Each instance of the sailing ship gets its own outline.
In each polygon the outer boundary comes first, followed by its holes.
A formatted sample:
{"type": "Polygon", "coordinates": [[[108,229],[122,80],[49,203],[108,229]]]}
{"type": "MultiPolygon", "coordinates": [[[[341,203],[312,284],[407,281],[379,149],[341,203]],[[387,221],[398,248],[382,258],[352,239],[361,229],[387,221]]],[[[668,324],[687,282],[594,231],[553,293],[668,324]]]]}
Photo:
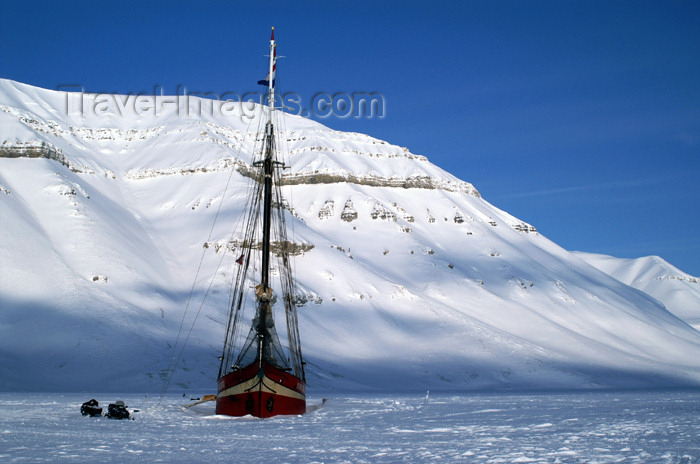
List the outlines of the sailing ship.
{"type": "Polygon", "coordinates": [[[304,362],[302,358],[295,301],[294,281],[291,268],[290,255],[291,243],[287,238],[284,205],[280,189],[280,170],[286,167],[278,155],[278,140],[284,141],[277,133],[275,99],[276,44],[272,27],[269,58],[269,71],[266,79],[258,82],[267,86],[268,103],[265,111],[267,118],[257,158],[252,162],[256,170],[254,185],[251,190],[243,235],[237,242],[243,250],[237,261],[226,334],[218,377],[218,392],[216,398],[216,413],[221,415],[267,417],[278,415],[303,414],[306,410],[304,362]],[[282,344],[275,322],[276,316],[283,315],[287,326],[286,345],[282,344]]]}

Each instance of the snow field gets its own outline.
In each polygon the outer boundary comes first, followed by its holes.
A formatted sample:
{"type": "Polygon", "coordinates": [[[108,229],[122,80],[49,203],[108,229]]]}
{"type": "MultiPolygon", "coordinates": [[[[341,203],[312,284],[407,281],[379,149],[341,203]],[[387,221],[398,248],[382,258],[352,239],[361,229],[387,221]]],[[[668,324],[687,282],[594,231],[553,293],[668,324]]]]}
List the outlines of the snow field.
{"type": "MultiPolygon", "coordinates": [[[[134,413],[134,420],[122,421],[80,416],[79,405],[90,397],[86,394],[54,395],[0,394],[0,460],[6,463],[77,462],[110,463],[132,462],[201,463],[233,462],[248,463],[265,461],[294,464],[321,463],[507,463],[522,462],[545,463],[693,463],[700,459],[700,393],[687,391],[644,391],[638,392],[603,392],[544,394],[475,394],[471,395],[431,394],[426,404],[425,393],[412,395],[348,395],[332,394],[324,406],[303,416],[280,416],[267,420],[214,416],[211,403],[188,409],[181,408],[190,398],[169,394],[160,405],[155,398],[132,395],[120,396],[134,413]]],[[[118,397],[100,394],[101,404],[113,401],[118,397]]],[[[309,400],[313,408],[321,406],[321,397],[309,400]]]]}

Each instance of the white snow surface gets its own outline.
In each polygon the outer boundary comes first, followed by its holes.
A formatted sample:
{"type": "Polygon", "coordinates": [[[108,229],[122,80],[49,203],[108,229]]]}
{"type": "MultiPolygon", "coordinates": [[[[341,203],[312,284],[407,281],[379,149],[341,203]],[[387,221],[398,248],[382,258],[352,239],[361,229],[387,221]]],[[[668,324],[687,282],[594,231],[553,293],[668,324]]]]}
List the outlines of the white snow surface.
{"type": "MultiPolygon", "coordinates": [[[[656,299],[613,278],[542,236],[531,226],[486,202],[472,186],[405,149],[366,135],[334,131],[310,120],[286,115],[278,124],[287,134],[279,141],[289,154],[284,191],[294,240],[306,250],[295,258],[296,277],[307,303],[298,310],[309,389],[452,390],[683,386],[700,384],[700,333],[681,319],[688,308],[669,311],[656,299]]],[[[235,233],[250,180],[245,177],[259,133],[259,119],[204,112],[207,102],[191,97],[188,109],[155,101],[153,114],[134,110],[127,104],[133,96],[103,96],[52,91],[0,79],[0,238],[0,390],[43,391],[160,391],[171,356],[180,357],[170,388],[214,390],[228,304],[228,293],[237,255],[224,249],[235,233]]]]}
{"type": "MultiPolygon", "coordinates": [[[[86,417],[79,415],[80,404],[91,397],[84,395],[0,393],[0,460],[4,463],[232,463],[273,462],[283,464],[344,463],[362,464],[419,463],[627,463],[692,464],[700,460],[700,396],[697,392],[631,392],[627,391],[545,394],[432,394],[426,404],[423,395],[331,395],[323,406],[302,416],[279,416],[264,420],[249,417],[236,418],[214,415],[211,403],[188,409],[180,407],[190,399],[168,394],[161,403],[141,395],[118,396],[103,394],[96,397],[102,406],[117,399],[125,400],[134,420],[111,420],[104,417],[86,417]]],[[[309,398],[314,409],[321,405],[321,398],[309,398]]]]}
{"type": "Polygon", "coordinates": [[[618,258],[608,255],[580,252],[574,252],[574,254],[599,269],[626,284],[643,291],[660,301],[670,311],[700,331],[700,279],[682,271],[658,256],[649,256],[631,259],[627,258],[618,258]]]}

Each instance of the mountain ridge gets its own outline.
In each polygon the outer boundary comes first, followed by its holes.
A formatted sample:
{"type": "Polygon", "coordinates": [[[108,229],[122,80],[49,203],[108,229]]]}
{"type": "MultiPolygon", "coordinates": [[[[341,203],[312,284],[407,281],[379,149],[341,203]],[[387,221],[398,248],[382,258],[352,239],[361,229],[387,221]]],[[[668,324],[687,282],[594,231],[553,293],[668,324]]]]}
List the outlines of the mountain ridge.
{"type": "MultiPolygon", "coordinates": [[[[700,335],[655,299],[605,274],[548,240],[533,227],[486,202],[474,187],[405,149],[361,134],[342,134],[300,117],[284,116],[288,137],[283,138],[291,172],[305,176],[328,176],[324,182],[288,183],[282,190],[295,243],[304,245],[295,259],[299,286],[300,328],[311,389],[391,389],[400,377],[402,389],[501,389],[684,386],[700,384],[700,335]],[[409,179],[431,179],[424,189],[409,179]],[[382,183],[347,180],[382,179],[382,183]]],[[[9,265],[0,270],[0,389],[158,391],[172,355],[182,355],[172,385],[180,389],[213,389],[227,303],[227,283],[235,267],[236,253],[214,251],[234,248],[241,237],[236,225],[247,191],[248,177],[236,167],[249,166],[259,138],[259,117],[247,121],[171,109],[160,115],[66,114],[70,98],[95,99],[93,94],[70,95],[0,79],[0,142],[7,154],[19,146],[36,150],[37,144],[56,157],[0,157],[1,259],[9,265]],[[192,326],[185,351],[176,334],[192,326]],[[46,372],[52,377],[51,387],[45,385],[46,372]],[[42,370],[32,369],[40,359],[42,370]]]]}
{"type": "Polygon", "coordinates": [[[608,255],[579,252],[574,252],[575,255],[580,257],[590,264],[626,284],[645,292],[660,301],[673,313],[695,328],[700,330],[700,279],[682,271],[658,256],[649,256],[629,259],[612,257],[608,255]]]}

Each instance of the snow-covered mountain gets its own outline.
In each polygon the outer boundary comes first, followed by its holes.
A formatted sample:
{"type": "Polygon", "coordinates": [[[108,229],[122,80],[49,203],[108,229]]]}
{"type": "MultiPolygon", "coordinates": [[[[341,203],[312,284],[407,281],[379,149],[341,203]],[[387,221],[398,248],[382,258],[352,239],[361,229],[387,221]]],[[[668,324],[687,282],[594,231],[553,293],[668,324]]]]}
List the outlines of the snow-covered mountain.
{"type": "Polygon", "coordinates": [[[649,256],[632,259],[618,258],[607,255],[579,252],[573,252],[580,258],[624,283],[645,292],[660,301],[668,310],[700,331],[700,279],[685,273],[658,256],[649,256]]]}
{"type": "MultiPolygon", "coordinates": [[[[671,386],[700,384],[700,333],[645,293],[620,282],[542,236],[536,229],[486,202],[474,187],[405,149],[362,134],[338,132],[306,119],[289,116],[279,125],[287,130],[282,143],[289,155],[284,194],[298,254],[295,259],[296,274],[306,304],[298,311],[309,389],[344,388],[459,389],[510,388],[581,388],[613,386],[671,386]]],[[[252,154],[260,135],[259,117],[250,119],[237,108],[213,109],[211,99],[69,93],[45,90],[6,80],[0,83],[0,390],[46,390],[159,391],[170,360],[181,356],[171,388],[214,390],[235,253],[229,251],[248,188],[252,154]]]]}

